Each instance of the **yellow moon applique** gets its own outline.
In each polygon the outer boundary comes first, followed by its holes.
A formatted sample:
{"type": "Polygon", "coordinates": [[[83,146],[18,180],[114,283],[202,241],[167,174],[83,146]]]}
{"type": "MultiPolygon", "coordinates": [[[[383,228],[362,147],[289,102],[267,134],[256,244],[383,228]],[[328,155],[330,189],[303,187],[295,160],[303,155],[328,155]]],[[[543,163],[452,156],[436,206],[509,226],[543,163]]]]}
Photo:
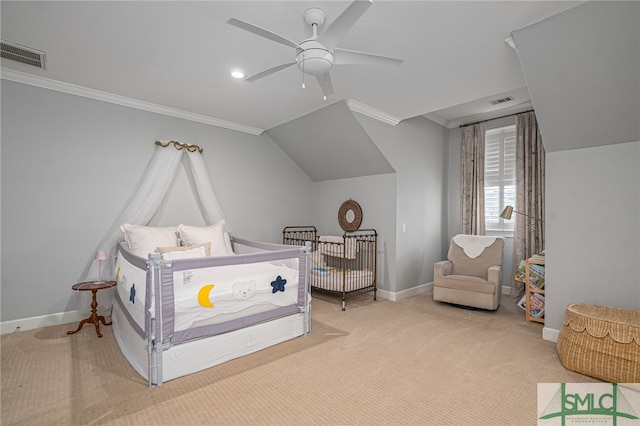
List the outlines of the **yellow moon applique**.
{"type": "Polygon", "coordinates": [[[208,308],[214,307],[214,304],[210,301],[209,297],[210,291],[214,288],[214,284],[209,284],[204,286],[199,290],[198,297],[198,301],[201,306],[206,307],[210,307],[208,308]]]}

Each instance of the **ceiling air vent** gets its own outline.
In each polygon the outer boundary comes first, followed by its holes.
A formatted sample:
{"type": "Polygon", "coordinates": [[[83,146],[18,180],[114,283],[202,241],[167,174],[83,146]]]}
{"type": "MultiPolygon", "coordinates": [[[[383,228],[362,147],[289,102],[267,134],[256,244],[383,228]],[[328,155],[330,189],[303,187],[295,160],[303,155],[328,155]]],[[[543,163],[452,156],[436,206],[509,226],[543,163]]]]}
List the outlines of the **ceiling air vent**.
{"type": "Polygon", "coordinates": [[[492,100],[489,101],[491,105],[497,105],[508,102],[509,102],[515,99],[511,96],[509,96],[504,98],[492,100]]]}
{"type": "Polygon", "coordinates": [[[1,57],[26,64],[45,69],[45,53],[40,51],[15,44],[3,40],[0,44],[1,46],[1,57]]]}

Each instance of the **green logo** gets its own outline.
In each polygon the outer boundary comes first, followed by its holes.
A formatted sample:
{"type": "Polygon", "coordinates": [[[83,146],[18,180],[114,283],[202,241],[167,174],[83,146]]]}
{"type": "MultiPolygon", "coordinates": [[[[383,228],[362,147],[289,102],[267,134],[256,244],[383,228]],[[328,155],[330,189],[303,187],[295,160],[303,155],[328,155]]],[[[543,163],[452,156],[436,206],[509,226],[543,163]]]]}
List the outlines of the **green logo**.
{"type": "MultiPolygon", "coordinates": [[[[590,383],[583,386],[599,389],[606,389],[602,392],[579,392],[571,393],[567,391],[565,383],[561,383],[560,387],[544,410],[539,419],[542,420],[560,417],[562,426],[564,426],[568,417],[575,416],[581,416],[585,423],[593,423],[593,416],[606,416],[610,417],[614,426],[616,426],[618,418],[623,418],[635,420],[639,419],[628,400],[616,383],[612,384],[609,392],[609,384],[590,383]]],[[[573,424],[578,423],[574,420],[573,424]]]]}

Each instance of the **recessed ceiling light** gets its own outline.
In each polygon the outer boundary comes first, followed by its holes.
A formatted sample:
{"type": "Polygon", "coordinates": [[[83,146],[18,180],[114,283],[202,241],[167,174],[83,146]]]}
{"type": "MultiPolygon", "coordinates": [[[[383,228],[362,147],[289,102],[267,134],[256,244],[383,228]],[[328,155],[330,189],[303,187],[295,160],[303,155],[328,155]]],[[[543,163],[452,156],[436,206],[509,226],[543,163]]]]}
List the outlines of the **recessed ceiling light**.
{"type": "Polygon", "coordinates": [[[242,71],[237,70],[233,70],[231,73],[231,76],[237,79],[242,79],[246,76],[245,75],[242,71]]]}

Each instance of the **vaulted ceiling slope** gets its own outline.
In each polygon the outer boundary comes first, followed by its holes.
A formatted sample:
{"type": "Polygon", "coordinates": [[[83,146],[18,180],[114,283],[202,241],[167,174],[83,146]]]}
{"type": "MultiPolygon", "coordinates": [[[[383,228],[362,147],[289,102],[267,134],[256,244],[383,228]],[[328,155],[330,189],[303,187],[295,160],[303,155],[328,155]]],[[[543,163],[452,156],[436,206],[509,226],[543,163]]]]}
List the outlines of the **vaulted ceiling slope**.
{"type": "Polygon", "coordinates": [[[340,101],[312,113],[266,131],[273,139],[314,182],[391,173],[395,172],[393,168],[354,116],[346,102],[340,101]]]}
{"type": "Polygon", "coordinates": [[[352,100],[402,120],[526,87],[517,54],[504,42],[511,32],[577,5],[579,1],[404,1],[376,0],[340,41],[337,47],[405,59],[401,66],[340,65],[331,70],[335,93],[325,102],[315,79],[307,78],[306,89],[301,89],[302,73],[294,66],[251,83],[229,77],[232,68],[242,68],[248,76],[294,59],[294,49],[227,24],[230,18],[241,19],[300,43],[311,34],[303,19],[303,12],[312,7],[322,8],[328,14],[320,33],[351,5],[351,1],[314,1],[0,1],[2,39],[45,52],[45,70],[2,59],[3,78],[23,78],[22,73],[41,80],[32,83],[43,86],[43,80],[56,82],[55,89],[77,91],[87,87],[89,95],[111,94],[107,100],[256,133],[275,127],[341,100],[352,100]]]}
{"type": "Polygon", "coordinates": [[[546,151],[549,152],[619,143],[640,141],[640,2],[633,1],[615,2],[588,2],[542,21],[516,31],[513,35],[538,120],[546,151]]]}

